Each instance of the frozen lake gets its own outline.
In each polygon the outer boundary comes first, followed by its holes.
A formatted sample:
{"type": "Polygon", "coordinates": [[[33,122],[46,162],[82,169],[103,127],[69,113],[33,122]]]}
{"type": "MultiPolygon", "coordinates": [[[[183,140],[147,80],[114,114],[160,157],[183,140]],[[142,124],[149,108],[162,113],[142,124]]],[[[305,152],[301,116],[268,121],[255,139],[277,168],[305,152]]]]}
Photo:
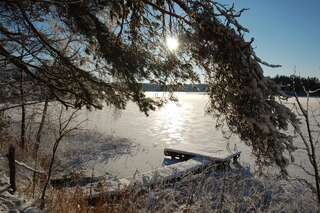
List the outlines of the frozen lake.
{"type": "MultiPolygon", "coordinates": [[[[139,111],[137,106],[133,103],[129,103],[126,110],[122,111],[115,111],[109,108],[105,108],[102,110],[88,111],[84,111],[82,116],[89,121],[85,124],[85,128],[91,131],[96,131],[106,136],[112,135],[117,138],[126,138],[139,146],[131,155],[121,155],[114,159],[99,162],[95,160],[86,164],[88,169],[94,167],[97,174],[104,174],[106,171],[121,177],[132,176],[136,171],[143,172],[160,167],[164,157],[163,152],[164,148],[173,145],[181,145],[187,147],[192,147],[197,146],[198,149],[208,152],[214,152],[217,150],[226,150],[228,145],[233,151],[235,145],[238,150],[242,152],[240,160],[243,163],[254,167],[254,157],[251,153],[250,148],[240,141],[237,135],[233,135],[228,139],[224,138],[221,130],[215,129],[215,120],[212,116],[205,113],[206,104],[208,103],[208,95],[201,93],[176,93],[179,103],[169,103],[159,110],[152,113],[147,117],[139,111]]],[[[310,98],[310,105],[314,110],[314,115],[319,116],[320,110],[319,98],[310,98]]],[[[305,154],[302,150],[295,153],[296,162],[308,166],[304,158],[305,154]]],[[[300,176],[304,174],[296,168],[289,168],[291,172],[300,176]]],[[[156,97],[163,95],[163,93],[148,93],[149,96],[156,97]]],[[[293,98],[284,103],[292,108],[293,98]]],[[[301,144],[301,140],[298,136],[295,140],[295,144],[301,144]]],[[[301,98],[302,103],[305,104],[306,98],[301,98]]],[[[313,126],[315,130],[319,131],[319,128],[313,126]]],[[[313,133],[318,136],[318,131],[313,133]]],[[[312,121],[313,125],[317,125],[312,121]]]]}
{"type": "MultiPolygon", "coordinates": [[[[62,171],[67,172],[69,168],[76,170],[82,168],[90,175],[93,168],[96,175],[102,175],[107,172],[120,177],[126,177],[131,176],[137,172],[145,172],[161,166],[164,158],[163,152],[165,147],[177,145],[189,148],[195,147],[199,150],[207,152],[214,152],[218,150],[236,149],[242,152],[240,160],[242,163],[254,167],[254,157],[251,153],[250,149],[239,139],[237,135],[233,135],[228,139],[224,138],[221,130],[215,129],[215,120],[212,116],[205,113],[206,104],[208,103],[208,95],[201,93],[175,93],[179,100],[177,103],[170,102],[158,110],[150,113],[148,117],[143,113],[139,111],[138,107],[132,103],[128,103],[126,110],[119,111],[106,107],[102,110],[81,110],[78,119],[79,121],[87,120],[82,126],[85,130],[85,134],[79,133],[70,140],[66,139],[59,147],[60,156],[65,159],[61,162],[67,162],[62,171]]],[[[320,98],[310,98],[310,106],[315,110],[311,116],[315,115],[320,118],[320,98]]],[[[295,153],[296,163],[300,163],[309,167],[305,152],[300,150],[295,153]]],[[[316,123],[312,120],[312,127],[314,136],[318,139],[320,138],[319,128],[316,123]]],[[[49,147],[52,142],[49,137],[41,147],[50,151],[49,147]]],[[[296,168],[289,167],[291,172],[300,176],[304,175],[296,168]]],[[[12,117],[19,122],[20,117],[17,111],[11,113],[12,117]]],[[[158,93],[146,93],[151,97],[158,97],[165,94],[160,92],[158,93]]],[[[284,103],[292,108],[293,98],[284,103]]],[[[298,136],[295,140],[295,144],[301,146],[301,140],[298,136]]],[[[300,98],[304,105],[307,98],[300,98]]],[[[49,112],[50,114],[55,107],[50,107],[49,112]]],[[[319,152],[319,146],[316,151],[319,152]]],[[[56,105],[52,102],[52,106],[56,105]]],[[[306,132],[304,128],[302,132],[306,132]]],[[[33,107],[30,107],[31,112],[33,107]]]]}
{"type": "MultiPolygon", "coordinates": [[[[107,163],[103,162],[88,162],[88,167],[94,166],[96,172],[101,173],[108,172],[122,177],[134,174],[136,170],[142,172],[150,170],[161,166],[164,157],[163,152],[164,148],[172,145],[195,146],[207,152],[213,152],[220,149],[225,150],[229,142],[229,148],[233,149],[235,144],[239,150],[243,152],[241,156],[241,161],[246,162],[253,162],[249,149],[244,144],[240,142],[238,136],[233,136],[229,139],[224,138],[220,130],[215,129],[215,121],[213,117],[205,113],[205,108],[208,101],[208,96],[200,93],[177,93],[179,103],[169,103],[159,110],[152,113],[147,117],[139,111],[137,106],[133,103],[129,103],[126,110],[116,112],[108,107],[102,110],[86,111],[82,116],[89,121],[83,126],[87,129],[98,132],[105,135],[111,135],[122,138],[127,138],[139,146],[133,155],[124,155],[112,160],[107,163]]],[[[148,93],[149,96],[154,97],[163,95],[163,93],[148,93]]]]}

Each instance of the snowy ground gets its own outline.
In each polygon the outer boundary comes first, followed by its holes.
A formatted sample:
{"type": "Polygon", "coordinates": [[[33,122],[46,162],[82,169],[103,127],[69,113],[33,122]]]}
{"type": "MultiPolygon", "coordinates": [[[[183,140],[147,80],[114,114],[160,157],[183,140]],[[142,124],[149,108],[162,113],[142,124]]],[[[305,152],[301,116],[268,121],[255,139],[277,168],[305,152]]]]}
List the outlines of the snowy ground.
{"type": "MultiPolygon", "coordinates": [[[[74,171],[82,171],[87,175],[91,175],[92,170],[98,176],[108,173],[122,177],[132,176],[138,169],[142,172],[160,167],[163,159],[163,148],[168,145],[173,145],[177,144],[186,146],[198,144],[211,149],[225,149],[228,143],[232,147],[236,145],[238,150],[242,151],[241,160],[251,165],[254,159],[248,147],[244,146],[236,135],[226,140],[222,135],[220,131],[215,129],[213,118],[204,114],[204,108],[206,101],[206,96],[196,95],[187,95],[182,97],[182,102],[178,104],[171,104],[147,117],[138,112],[135,106],[129,104],[128,109],[120,114],[114,114],[108,109],[90,112],[82,111],[82,117],[89,120],[85,126],[85,130],[68,137],[62,142],[58,151],[57,162],[55,168],[56,178],[74,171]]],[[[282,209],[290,209],[290,206],[284,206],[288,203],[294,203],[293,209],[299,212],[310,207],[310,212],[316,209],[313,202],[309,203],[311,194],[298,183],[291,185],[285,182],[270,180],[264,180],[262,185],[255,182],[254,178],[242,175],[243,171],[237,173],[219,174],[211,173],[205,176],[190,176],[189,179],[184,179],[176,185],[152,189],[144,188],[143,196],[139,198],[132,198],[148,207],[145,211],[162,211],[160,207],[182,211],[186,208],[196,212],[201,209],[206,209],[210,211],[220,211],[221,203],[217,203],[218,195],[224,197],[225,201],[234,203],[233,210],[241,208],[248,209],[252,201],[254,208],[262,209],[261,199],[272,194],[273,199],[268,205],[276,208],[276,212],[282,209]],[[248,197],[243,190],[249,189],[248,182],[257,186],[259,190],[248,197]]],[[[47,134],[41,149],[50,154],[53,138],[47,134]]],[[[311,99],[311,105],[319,110],[319,99],[311,99]]],[[[298,152],[297,162],[304,162],[303,153],[298,152]]],[[[290,105],[294,101],[290,99],[286,104],[290,105]]],[[[13,128],[18,135],[18,128],[13,128]]],[[[298,170],[294,169],[293,171],[299,174],[298,170]]],[[[299,144],[298,140],[294,141],[299,144]]]]}
{"type": "Polygon", "coordinates": [[[234,169],[225,171],[217,170],[206,170],[199,174],[195,175],[190,174],[186,176],[178,182],[153,186],[147,185],[132,185],[129,191],[128,206],[138,209],[138,212],[311,212],[317,212],[317,205],[312,196],[314,196],[305,187],[299,183],[291,183],[281,180],[270,178],[268,179],[258,180],[252,176],[248,168],[234,169]]]}
{"type": "Polygon", "coordinates": [[[3,174],[4,169],[2,163],[0,163],[0,174],[0,212],[14,212],[35,213],[40,213],[39,209],[32,207],[32,203],[25,201],[22,196],[17,195],[17,192],[14,196],[8,192],[9,183],[8,185],[9,180],[5,174],[3,174]]]}

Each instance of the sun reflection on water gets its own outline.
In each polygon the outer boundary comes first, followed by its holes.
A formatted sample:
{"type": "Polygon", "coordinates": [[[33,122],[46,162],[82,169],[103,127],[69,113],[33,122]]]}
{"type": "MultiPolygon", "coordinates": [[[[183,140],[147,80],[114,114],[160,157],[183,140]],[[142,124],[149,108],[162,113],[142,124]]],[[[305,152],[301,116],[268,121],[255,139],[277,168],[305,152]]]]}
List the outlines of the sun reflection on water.
{"type": "Polygon", "coordinates": [[[182,133],[183,129],[184,121],[183,111],[181,106],[174,102],[168,102],[161,110],[161,119],[159,119],[161,122],[162,128],[168,135],[168,137],[165,142],[167,144],[176,144],[182,142],[183,138],[183,134],[182,133]]]}

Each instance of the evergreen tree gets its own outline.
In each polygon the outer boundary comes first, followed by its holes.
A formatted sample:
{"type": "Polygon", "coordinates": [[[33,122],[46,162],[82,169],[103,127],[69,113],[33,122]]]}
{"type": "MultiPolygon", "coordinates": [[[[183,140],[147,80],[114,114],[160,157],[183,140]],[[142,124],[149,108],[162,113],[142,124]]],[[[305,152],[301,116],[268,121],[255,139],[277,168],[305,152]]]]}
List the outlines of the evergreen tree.
{"type": "Polygon", "coordinates": [[[290,154],[294,149],[291,138],[283,132],[290,122],[296,122],[296,117],[288,108],[280,104],[276,99],[285,96],[272,81],[264,78],[261,64],[273,67],[278,67],[267,63],[257,57],[252,47],[253,39],[246,41],[243,35],[249,31],[236,20],[246,9],[236,11],[234,6],[228,7],[212,0],[53,0],[2,0],[0,4],[0,54],[36,81],[47,86],[54,98],[66,106],[79,108],[86,107],[102,108],[104,103],[123,109],[129,100],[136,102],[142,112],[147,113],[162,104],[162,100],[154,100],[145,96],[143,92],[141,82],[148,82],[160,85],[168,85],[172,88],[186,82],[199,82],[200,73],[205,75],[210,100],[208,111],[218,117],[218,121],[228,125],[231,132],[236,133],[250,146],[257,157],[258,163],[267,164],[277,163],[283,170],[288,162],[283,153],[287,150],[290,154]],[[176,36],[179,41],[179,47],[175,52],[166,47],[165,41],[168,36],[176,36]]]}

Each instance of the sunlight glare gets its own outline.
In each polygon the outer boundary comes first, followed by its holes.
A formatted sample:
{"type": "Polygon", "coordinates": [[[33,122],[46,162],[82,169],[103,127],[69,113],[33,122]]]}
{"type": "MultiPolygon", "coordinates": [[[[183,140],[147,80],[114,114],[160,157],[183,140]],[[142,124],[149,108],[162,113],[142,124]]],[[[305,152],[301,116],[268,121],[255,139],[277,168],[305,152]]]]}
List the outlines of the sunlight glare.
{"type": "Polygon", "coordinates": [[[173,37],[168,37],[166,40],[166,44],[168,48],[170,51],[174,51],[177,50],[177,49],[179,45],[179,43],[177,39],[173,37]]]}
{"type": "Polygon", "coordinates": [[[161,110],[161,119],[158,119],[162,122],[160,124],[167,134],[167,138],[165,142],[167,145],[170,144],[181,143],[183,140],[183,136],[182,132],[184,124],[184,117],[182,113],[182,109],[181,106],[178,106],[177,103],[172,102],[168,102],[161,110]]]}

